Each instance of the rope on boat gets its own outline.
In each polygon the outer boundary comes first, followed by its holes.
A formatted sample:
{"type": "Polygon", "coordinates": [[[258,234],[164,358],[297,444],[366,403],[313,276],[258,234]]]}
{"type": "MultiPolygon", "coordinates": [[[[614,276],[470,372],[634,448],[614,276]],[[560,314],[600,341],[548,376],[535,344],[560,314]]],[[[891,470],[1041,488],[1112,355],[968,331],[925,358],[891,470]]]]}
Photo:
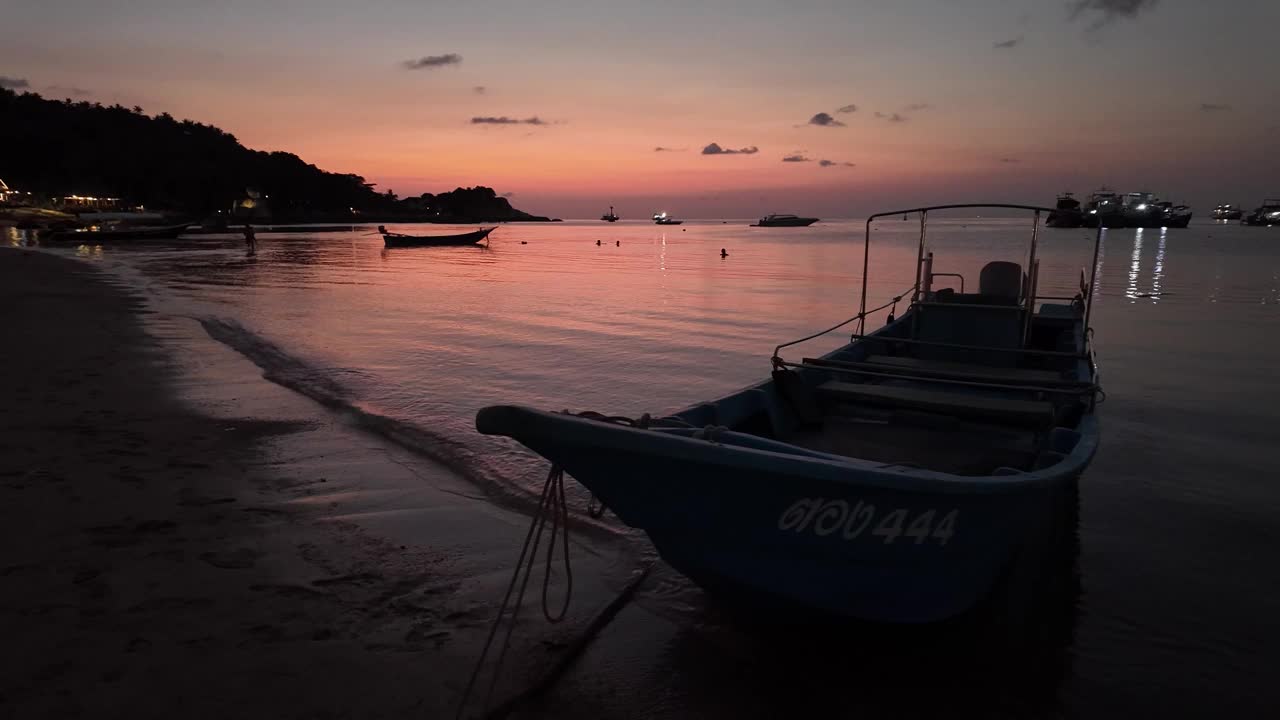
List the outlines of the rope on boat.
{"type": "Polygon", "coordinates": [[[461,718],[477,682],[484,668],[485,662],[509,608],[510,619],[497,660],[494,666],[485,705],[487,709],[500,676],[533,570],[537,552],[546,525],[547,517],[551,515],[551,536],[547,547],[546,562],[541,597],[543,615],[549,623],[559,623],[567,614],[572,595],[573,582],[568,543],[568,513],[564,490],[563,471],[558,465],[552,465],[542,492],[539,507],[531,522],[510,582],[476,665],[464,691],[456,717],[461,718]],[[564,602],[558,613],[552,613],[548,601],[551,569],[554,558],[556,537],[563,523],[563,559],[567,584],[564,602]],[[510,604],[515,593],[515,604],[510,604]]]}
{"type": "Polygon", "coordinates": [[[888,302],[876,308],[863,311],[829,328],[802,338],[776,346],[771,359],[776,369],[781,369],[780,349],[811,340],[841,328],[857,320],[861,320],[872,314],[895,305],[910,293],[918,289],[918,284],[914,284],[888,302]]]}

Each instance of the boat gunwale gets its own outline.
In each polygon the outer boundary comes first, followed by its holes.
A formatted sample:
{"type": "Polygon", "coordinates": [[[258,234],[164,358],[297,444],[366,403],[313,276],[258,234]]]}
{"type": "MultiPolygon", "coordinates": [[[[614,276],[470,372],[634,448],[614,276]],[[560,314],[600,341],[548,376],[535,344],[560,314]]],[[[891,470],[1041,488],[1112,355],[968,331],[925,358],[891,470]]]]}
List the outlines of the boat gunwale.
{"type": "MultiPolygon", "coordinates": [[[[1080,436],[1072,450],[1057,462],[1044,468],[1005,475],[968,476],[825,453],[811,455],[812,451],[795,446],[806,454],[794,454],[737,445],[727,445],[652,429],[643,429],[515,405],[495,405],[480,409],[475,422],[480,433],[505,435],[521,442],[547,440],[562,446],[576,446],[638,453],[792,477],[896,491],[954,494],[1003,494],[1034,490],[1080,476],[1097,449],[1099,435],[1096,417],[1092,413],[1084,415],[1076,428],[1068,428],[1080,436]],[[519,420],[520,430],[514,432],[511,420],[519,420]]],[[[764,388],[771,380],[730,395],[764,388]]]]}

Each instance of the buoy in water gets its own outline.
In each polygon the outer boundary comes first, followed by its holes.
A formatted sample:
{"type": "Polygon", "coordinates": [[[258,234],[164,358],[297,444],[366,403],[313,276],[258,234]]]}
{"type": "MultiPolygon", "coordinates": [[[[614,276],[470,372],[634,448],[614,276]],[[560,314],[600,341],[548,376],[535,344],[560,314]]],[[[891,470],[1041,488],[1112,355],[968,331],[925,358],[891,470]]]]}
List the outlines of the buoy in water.
{"type": "Polygon", "coordinates": [[[523,245],[527,245],[528,244],[527,241],[521,241],[522,246],[523,245]]]}
{"type": "Polygon", "coordinates": [[[728,256],[727,250],[724,248],[722,248],[720,255],[723,258],[728,256]]]}
{"type": "Polygon", "coordinates": [[[602,241],[598,239],[596,243],[597,246],[601,246],[602,242],[602,241]]]}
{"type": "Polygon", "coordinates": [[[616,241],[616,246],[619,246],[620,248],[620,240],[616,241]]]}

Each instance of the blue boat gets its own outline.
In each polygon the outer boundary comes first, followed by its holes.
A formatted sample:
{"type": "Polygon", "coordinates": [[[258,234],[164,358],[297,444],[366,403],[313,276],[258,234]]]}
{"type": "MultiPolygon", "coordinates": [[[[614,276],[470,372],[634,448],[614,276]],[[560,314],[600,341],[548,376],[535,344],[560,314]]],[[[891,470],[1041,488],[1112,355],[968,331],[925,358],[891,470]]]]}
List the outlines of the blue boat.
{"type": "MultiPolygon", "coordinates": [[[[584,485],[623,522],[646,532],[665,561],[709,592],[754,607],[792,609],[878,622],[930,623],[962,615],[989,599],[1015,564],[1044,545],[1064,520],[1060,499],[1072,493],[1098,447],[1098,375],[1088,331],[1096,269],[1074,297],[1038,296],[1037,235],[1044,207],[964,204],[897,210],[868,218],[859,314],[833,328],[775,348],[771,378],[720,399],[699,403],[668,417],[634,419],[550,412],[515,406],[487,406],[476,415],[479,432],[515,438],[584,485]],[[961,208],[1022,210],[1034,213],[1026,270],[1016,263],[995,261],[983,266],[974,293],[966,292],[964,277],[936,270],[926,231],[929,212],[961,208]],[[915,284],[898,298],[869,310],[866,285],[872,225],[877,218],[918,213],[921,226],[915,284]],[[851,326],[850,343],[822,357],[785,360],[784,348],[851,326]],[[870,333],[867,317],[909,298],[909,309],[870,333]]],[[[1100,228],[1090,268],[1097,268],[1100,228]]]]}

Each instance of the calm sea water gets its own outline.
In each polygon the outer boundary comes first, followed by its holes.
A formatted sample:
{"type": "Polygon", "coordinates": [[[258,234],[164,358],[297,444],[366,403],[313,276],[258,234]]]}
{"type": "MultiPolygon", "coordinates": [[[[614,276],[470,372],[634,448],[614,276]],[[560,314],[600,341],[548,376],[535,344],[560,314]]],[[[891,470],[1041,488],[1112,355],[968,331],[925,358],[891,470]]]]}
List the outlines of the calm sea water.
{"type": "MultiPolygon", "coordinates": [[[[863,248],[861,221],[825,222],[807,229],[749,229],[745,220],[662,228],[646,223],[575,222],[501,226],[487,248],[383,249],[380,237],[358,233],[260,235],[258,255],[248,258],[236,236],[209,235],[146,248],[62,249],[96,260],[177,310],[204,320],[212,335],[267,366],[269,377],[337,406],[348,406],[417,430],[421,451],[467,464],[476,479],[518,498],[540,484],[546,465],[509,442],[479,436],[472,425],[476,409],[496,402],[633,415],[664,412],[729,392],[766,375],[773,346],[833,324],[856,312],[863,248]]],[[[1280,431],[1280,230],[1202,223],[1185,230],[1112,230],[1105,233],[1093,323],[1104,388],[1102,451],[1081,482],[1080,568],[1083,593],[1073,614],[1068,666],[1056,690],[1063,713],[1096,716],[1120,709],[1189,716],[1253,716],[1280,709],[1280,572],[1272,555],[1280,546],[1280,431]]],[[[1024,258],[1030,220],[955,218],[929,221],[936,272],[961,272],[972,285],[986,260],[1024,258]]],[[[869,305],[877,306],[913,283],[917,223],[890,217],[872,235],[869,305]]],[[[1041,294],[1073,295],[1090,258],[1093,236],[1088,230],[1040,230],[1041,294]]],[[[848,339],[838,333],[783,353],[790,358],[827,350],[848,339]]],[[[450,232],[444,227],[404,228],[422,234],[450,232]]]]}

